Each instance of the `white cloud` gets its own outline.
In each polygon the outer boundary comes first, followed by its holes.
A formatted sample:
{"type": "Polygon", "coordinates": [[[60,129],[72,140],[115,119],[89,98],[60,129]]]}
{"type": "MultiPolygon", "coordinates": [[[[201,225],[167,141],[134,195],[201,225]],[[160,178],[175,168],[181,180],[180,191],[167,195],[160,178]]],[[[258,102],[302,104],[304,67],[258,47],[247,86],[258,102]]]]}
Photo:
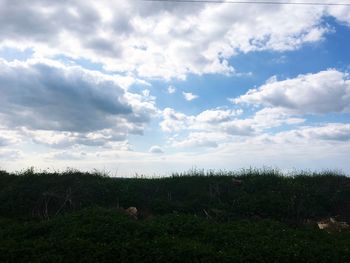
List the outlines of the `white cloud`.
{"type": "MultiPolygon", "coordinates": [[[[304,162],[319,164],[334,161],[341,165],[340,161],[350,154],[349,125],[337,123],[314,126],[305,126],[300,114],[346,113],[350,112],[349,74],[332,69],[313,74],[301,75],[292,79],[282,80],[272,77],[263,85],[234,100],[238,104],[246,103],[258,106],[250,116],[248,110],[243,117],[242,110],[224,108],[208,109],[194,115],[187,115],[170,108],[162,110],[161,130],[168,132],[175,132],[179,135],[170,139],[167,146],[192,150],[192,154],[165,154],[160,146],[153,145],[147,154],[133,151],[127,137],[132,134],[142,134],[155,115],[160,114],[148,89],[150,83],[144,80],[177,78],[184,79],[191,74],[238,74],[229,62],[239,54],[260,51],[281,51],[281,61],[285,60],[282,51],[295,50],[306,44],[316,43],[335,31],[324,20],[329,14],[342,24],[350,25],[350,9],[346,7],[279,6],[253,5],[158,3],[119,0],[113,1],[102,0],[91,4],[81,0],[53,2],[48,5],[46,0],[20,1],[0,0],[0,48],[5,47],[21,50],[33,50],[33,59],[23,62],[12,62],[0,61],[0,158],[4,160],[14,160],[23,157],[22,151],[11,149],[22,142],[28,152],[24,163],[46,165],[46,159],[53,165],[57,163],[65,167],[75,160],[82,164],[83,168],[115,163],[147,172],[143,167],[164,166],[156,152],[177,170],[182,168],[181,164],[192,166],[196,164],[215,168],[216,165],[239,168],[245,165],[294,163],[298,166],[304,162]],[[102,67],[103,72],[113,71],[119,74],[112,75],[83,69],[75,64],[81,60],[102,67]],[[129,87],[134,84],[145,86],[141,92],[133,93],[129,87]],[[276,133],[272,128],[283,126],[292,130],[276,133]],[[54,152],[39,155],[37,151],[47,151],[45,147],[55,148],[54,152]],[[52,60],[61,57],[70,62],[56,62],[52,60]]],[[[183,92],[183,96],[189,101],[199,97],[195,94],[183,92]]],[[[169,94],[176,93],[176,88],[170,85],[167,90],[169,94]]]]}
{"type": "Polygon", "coordinates": [[[300,124],[306,121],[305,120],[305,119],[293,116],[296,114],[293,112],[279,107],[273,108],[266,107],[256,112],[252,118],[248,119],[252,124],[252,125],[256,130],[260,130],[260,131],[271,128],[276,127],[283,125],[293,125],[300,124]]]}
{"type": "Polygon", "coordinates": [[[160,125],[162,130],[167,132],[178,131],[183,129],[191,122],[192,122],[193,117],[188,116],[182,113],[176,112],[174,109],[170,108],[165,108],[162,113],[163,119],[164,120],[160,122],[160,125]]]}
{"type": "Polygon", "coordinates": [[[211,123],[219,123],[231,120],[234,116],[238,116],[244,112],[241,109],[237,110],[230,110],[216,109],[212,109],[210,110],[206,110],[202,112],[196,116],[196,121],[200,122],[211,123]]]}
{"type": "Polygon", "coordinates": [[[350,124],[336,123],[328,123],[321,126],[316,126],[302,127],[298,129],[285,132],[276,135],[276,137],[283,137],[289,140],[298,141],[304,141],[308,142],[317,141],[341,142],[350,141],[350,124]]]}
{"type": "Polygon", "coordinates": [[[22,158],[23,156],[22,152],[20,150],[4,149],[0,149],[0,161],[14,161],[22,158]]]}
{"type": "Polygon", "coordinates": [[[252,117],[239,118],[243,111],[240,109],[235,110],[233,109],[212,109],[206,110],[194,116],[181,113],[169,108],[163,109],[163,119],[160,123],[162,130],[168,132],[177,132],[183,130],[190,130],[211,132],[213,131],[226,133],[232,135],[244,136],[257,134],[263,132],[264,130],[283,125],[293,125],[303,123],[305,119],[294,117],[292,113],[284,112],[277,108],[265,108],[254,113],[252,117]]]}
{"type": "Polygon", "coordinates": [[[190,93],[182,92],[183,96],[184,96],[185,100],[190,101],[191,101],[198,98],[198,96],[193,94],[189,92],[190,93]]]}
{"type": "Polygon", "coordinates": [[[205,148],[209,147],[209,148],[213,147],[213,148],[217,147],[219,143],[224,141],[228,139],[228,136],[222,133],[214,132],[191,132],[185,139],[179,140],[181,139],[176,139],[174,138],[170,140],[171,146],[178,148],[182,148],[191,149],[200,147],[205,148]]]}
{"type": "Polygon", "coordinates": [[[327,14],[331,16],[336,18],[339,22],[344,23],[349,26],[350,26],[350,13],[348,8],[344,8],[340,6],[331,6],[327,8],[327,14]]]}
{"type": "Polygon", "coordinates": [[[142,91],[143,96],[148,97],[150,96],[150,90],[146,89],[142,91]]]}
{"type": "MultiPolygon", "coordinates": [[[[288,131],[279,132],[275,134],[265,133],[256,136],[240,137],[237,139],[230,137],[223,137],[222,134],[198,133],[191,133],[185,140],[175,140],[171,141],[174,147],[180,147],[188,149],[192,154],[190,158],[191,164],[201,168],[214,169],[224,167],[228,169],[239,169],[245,167],[277,167],[290,170],[297,169],[313,169],[317,170],[328,169],[344,169],[349,171],[350,167],[346,157],[350,155],[350,128],[349,124],[339,123],[331,123],[323,125],[299,127],[288,131]],[[200,150],[194,148],[203,146],[200,150]],[[208,149],[201,149],[204,147],[208,149]]],[[[183,165],[187,163],[180,156],[176,156],[181,160],[183,165]]]]}
{"type": "MultiPolygon", "coordinates": [[[[223,137],[222,134],[195,132],[189,135],[187,139],[182,140],[178,139],[174,139],[169,142],[171,146],[179,148],[176,153],[163,154],[161,161],[157,155],[147,155],[135,152],[131,152],[126,154],[120,153],[117,160],[119,173],[124,169],[130,172],[129,166],[135,167],[133,171],[151,174],[158,173],[162,175],[176,171],[185,171],[191,168],[196,167],[206,169],[231,169],[235,170],[243,168],[254,167],[276,167],[287,170],[304,169],[318,170],[327,169],[343,169],[348,172],[350,169],[350,165],[347,159],[350,154],[350,140],[342,138],[343,136],[337,135],[341,129],[343,134],[349,130],[349,124],[336,123],[310,127],[301,127],[293,129],[289,132],[280,132],[276,134],[265,133],[257,136],[240,137],[234,140],[232,137],[223,137]],[[310,135],[310,129],[319,134],[327,130],[327,140],[324,136],[314,135],[310,135]],[[337,137],[337,140],[328,140],[329,137],[337,137]],[[305,134],[300,137],[300,133],[305,134]],[[180,152],[181,148],[185,151],[180,152]]],[[[111,154],[111,159],[115,162],[116,158],[111,154]]]]}
{"type": "Polygon", "coordinates": [[[20,142],[20,135],[15,131],[14,131],[3,129],[0,128],[0,147],[4,147],[6,146],[13,145],[20,142]]]}
{"type": "Polygon", "coordinates": [[[238,140],[257,142],[260,140],[280,142],[282,144],[289,140],[295,140],[300,139],[305,142],[309,142],[313,140],[324,141],[340,141],[349,139],[349,127],[341,124],[331,124],[323,126],[299,126],[305,123],[306,119],[300,118],[300,114],[338,112],[348,112],[350,103],[350,82],[347,74],[332,69],[314,74],[301,75],[293,79],[278,81],[276,77],[269,78],[264,85],[259,88],[252,90],[232,101],[239,104],[245,103],[265,106],[250,116],[242,116],[242,110],[222,109],[218,108],[206,110],[196,115],[186,115],[169,108],[163,110],[163,120],[161,124],[163,131],[188,133],[189,134],[170,140],[170,144],[175,147],[189,148],[193,147],[218,147],[224,143],[229,143],[238,140]],[[281,126],[291,129],[284,133],[275,134],[267,134],[270,129],[281,126]],[[285,136],[289,138],[284,140],[285,136]]]}
{"type": "Polygon", "coordinates": [[[161,154],[159,153],[164,153],[161,147],[156,145],[155,145],[151,147],[150,146],[149,152],[152,153],[161,154]]]}
{"type": "Polygon", "coordinates": [[[182,113],[177,112],[172,109],[168,108],[163,111],[163,120],[160,124],[163,131],[170,132],[179,132],[183,135],[172,137],[169,141],[170,145],[177,148],[213,148],[217,147],[221,144],[229,143],[229,142],[246,140],[246,138],[254,138],[263,134],[272,128],[284,125],[293,127],[304,123],[305,119],[296,117],[291,113],[282,112],[279,108],[265,108],[256,112],[251,117],[241,117],[242,110],[238,109],[214,109],[206,110],[194,116],[188,116],[182,113]]]}
{"type": "Polygon", "coordinates": [[[236,54],[263,50],[282,51],[299,49],[303,44],[320,41],[330,29],[323,22],[323,17],[330,15],[344,23],[349,23],[349,7],[285,6],[209,4],[157,3],[134,1],[110,1],[104,0],[88,4],[84,1],[77,0],[67,3],[57,1],[48,5],[45,0],[35,0],[28,2],[14,2],[10,0],[0,0],[1,45],[22,48],[32,48],[36,57],[52,57],[60,53],[73,58],[84,58],[103,65],[105,69],[123,72],[135,72],[138,76],[169,79],[173,77],[183,79],[189,74],[196,74],[200,75],[210,73],[235,74],[235,70],[227,61],[236,54]]]}
{"type": "Polygon", "coordinates": [[[250,90],[245,94],[231,101],[238,104],[244,103],[261,105],[283,109],[287,111],[302,114],[322,114],[334,112],[350,112],[350,82],[348,73],[340,72],[334,69],[331,69],[314,74],[300,75],[295,78],[281,81],[276,80],[267,82],[266,84],[256,89],[250,90]]]}
{"type": "Polygon", "coordinates": [[[48,146],[52,148],[64,148],[81,145],[82,146],[102,147],[107,148],[120,148],[115,146],[123,142],[124,143],[127,138],[125,132],[120,132],[109,129],[101,130],[93,132],[81,133],[83,132],[76,132],[41,130],[30,130],[22,127],[21,131],[24,138],[29,138],[33,143],[48,146]]]}
{"type": "Polygon", "coordinates": [[[10,63],[0,60],[0,90],[1,94],[0,101],[0,120],[5,129],[16,131],[23,137],[32,138],[33,142],[40,143],[55,147],[64,147],[78,144],[96,146],[102,145],[115,141],[125,140],[128,134],[142,134],[145,127],[157,111],[153,97],[148,94],[143,95],[132,93],[120,87],[113,75],[107,75],[93,71],[86,70],[76,66],[66,66],[50,60],[31,60],[24,62],[15,61],[10,63]]]}
{"type": "Polygon", "coordinates": [[[72,152],[63,151],[59,152],[53,152],[49,154],[48,154],[47,158],[50,159],[54,160],[71,161],[82,160],[86,158],[87,156],[88,155],[84,152],[72,152]]]}
{"type": "Polygon", "coordinates": [[[176,88],[173,86],[169,86],[167,90],[169,94],[172,94],[176,92],[176,88]]]}
{"type": "MultiPolygon", "coordinates": [[[[140,174],[153,175],[169,175],[173,172],[186,171],[194,167],[206,169],[223,169],[234,170],[251,167],[277,167],[284,170],[303,169],[313,170],[332,169],[342,169],[346,172],[350,171],[350,166],[348,160],[350,153],[350,140],[339,134],[346,134],[349,130],[349,124],[336,123],[310,127],[300,127],[287,132],[280,132],[276,134],[265,133],[254,137],[240,137],[233,141],[231,137],[224,138],[221,134],[206,134],[194,133],[181,143],[181,140],[173,139],[170,143],[174,143],[173,147],[178,147],[178,151],[174,153],[163,153],[161,157],[157,154],[142,153],[134,151],[128,151],[108,149],[85,151],[78,149],[69,152],[78,157],[82,152],[87,154],[79,159],[54,159],[52,154],[31,154],[26,157],[26,162],[17,162],[1,160],[1,167],[11,170],[18,170],[36,164],[40,167],[50,167],[54,169],[64,169],[68,166],[86,171],[97,169],[110,171],[112,175],[121,176],[134,176],[136,172],[140,174]],[[324,136],[325,130],[327,130],[327,136],[324,136]],[[314,135],[316,132],[323,135],[314,135]],[[180,152],[181,148],[185,150],[180,152]]],[[[0,148],[0,159],[4,157],[0,148]]]]}

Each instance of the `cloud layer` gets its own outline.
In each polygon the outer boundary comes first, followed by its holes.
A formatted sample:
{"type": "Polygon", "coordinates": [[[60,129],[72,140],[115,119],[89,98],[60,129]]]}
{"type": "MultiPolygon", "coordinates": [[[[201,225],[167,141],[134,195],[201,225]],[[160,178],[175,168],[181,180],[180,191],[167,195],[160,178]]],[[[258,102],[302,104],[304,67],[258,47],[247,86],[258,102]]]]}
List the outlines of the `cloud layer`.
{"type": "Polygon", "coordinates": [[[323,124],[315,123],[310,126],[306,125],[307,120],[305,116],[309,114],[320,114],[325,115],[333,113],[348,113],[350,109],[350,82],[348,74],[334,69],[330,69],[319,73],[300,75],[292,79],[279,81],[274,77],[270,78],[265,84],[258,88],[251,90],[237,98],[230,100],[238,106],[247,104],[256,108],[252,114],[246,114],[240,109],[211,109],[201,112],[197,115],[187,115],[167,107],[163,112],[163,120],[160,125],[164,132],[172,132],[176,134],[168,141],[173,147],[187,148],[200,147],[215,148],[225,144],[240,141],[250,141],[254,143],[269,143],[273,142],[282,144],[293,141],[297,143],[310,143],[314,141],[334,142],[348,141],[350,137],[349,125],[345,123],[331,123],[323,124]],[[272,130],[281,127],[288,131],[278,132],[272,130]],[[181,132],[181,136],[176,135],[181,132]]]}
{"type": "Polygon", "coordinates": [[[95,145],[102,145],[107,142],[125,140],[128,134],[142,134],[145,126],[149,122],[152,115],[157,112],[152,98],[129,92],[119,86],[113,76],[86,70],[76,66],[67,66],[48,60],[31,60],[26,62],[16,62],[10,63],[0,60],[0,118],[2,125],[11,130],[20,130],[23,135],[30,136],[37,142],[45,142],[50,145],[63,146],[68,146],[72,144],[95,145]]]}
{"type": "Polygon", "coordinates": [[[245,94],[231,101],[238,104],[244,103],[262,105],[272,107],[278,107],[285,110],[301,114],[322,114],[336,112],[350,112],[350,83],[349,74],[338,71],[334,69],[331,69],[314,74],[300,75],[298,77],[281,81],[273,80],[258,88],[250,90],[245,94]]]}
{"type": "MultiPolygon", "coordinates": [[[[61,165],[78,164],[85,169],[102,165],[125,165],[133,169],[157,166],[162,167],[165,162],[176,170],[182,169],[181,164],[196,165],[196,161],[215,169],[217,164],[230,168],[233,160],[242,165],[271,164],[270,159],[291,164],[296,159],[300,165],[309,158],[318,163],[332,160],[338,163],[350,154],[350,128],[347,122],[350,111],[350,74],[332,67],[347,68],[348,57],[330,59],[331,63],[322,61],[323,71],[290,64],[294,54],[302,54],[310,44],[337,44],[335,39],[327,37],[350,29],[350,7],[338,6],[240,5],[224,4],[127,1],[123,0],[87,2],[82,0],[62,1],[35,0],[31,1],[0,0],[0,55],[8,60],[0,59],[0,160],[6,160],[5,164],[16,166],[14,159],[23,165],[61,165]],[[242,75],[240,59],[249,53],[253,58],[262,59],[259,55],[271,53],[282,68],[257,69],[249,75],[242,75]],[[276,75],[261,84],[268,69],[288,76],[297,72],[305,73],[289,79],[279,79],[276,75]],[[210,106],[204,105],[206,96],[213,96],[210,106]],[[218,74],[207,79],[197,77],[205,74],[218,74]],[[245,82],[249,78],[250,87],[255,87],[247,92],[245,82]],[[232,104],[227,101],[227,96],[237,96],[231,99],[232,104]],[[286,65],[295,67],[291,72],[286,65]]],[[[327,49],[329,59],[336,52],[327,49]]]]}
{"type": "Polygon", "coordinates": [[[135,72],[138,76],[164,78],[185,78],[189,74],[202,74],[211,73],[234,74],[235,70],[227,61],[236,54],[262,50],[282,51],[299,49],[303,44],[320,41],[330,29],[322,19],[327,16],[332,16],[344,23],[349,23],[349,7],[334,7],[249,5],[168,3],[133,1],[99,1],[91,4],[81,0],[52,2],[44,0],[34,0],[29,2],[6,0],[0,0],[0,30],[1,38],[0,45],[34,49],[35,56],[52,56],[64,54],[73,58],[83,58],[102,64],[106,69],[122,72],[135,72]]]}

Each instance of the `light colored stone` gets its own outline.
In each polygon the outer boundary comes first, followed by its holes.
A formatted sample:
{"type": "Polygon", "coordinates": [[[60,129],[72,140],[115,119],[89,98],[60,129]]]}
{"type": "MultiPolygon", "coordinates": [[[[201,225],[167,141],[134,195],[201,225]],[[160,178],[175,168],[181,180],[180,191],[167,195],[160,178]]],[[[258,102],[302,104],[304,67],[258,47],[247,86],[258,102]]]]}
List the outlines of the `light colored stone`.
{"type": "Polygon", "coordinates": [[[349,225],[345,222],[339,222],[334,219],[334,218],[331,218],[327,219],[317,222],[319,229],[325,230],[328,232],[341,232],[346,229],[349,229],[349,225]]]}
{"type": "Polygon", "coordinates": [[[130,216],[137,217],[138,211],[136,207],[130,207],[125,210],[130,216]]]}

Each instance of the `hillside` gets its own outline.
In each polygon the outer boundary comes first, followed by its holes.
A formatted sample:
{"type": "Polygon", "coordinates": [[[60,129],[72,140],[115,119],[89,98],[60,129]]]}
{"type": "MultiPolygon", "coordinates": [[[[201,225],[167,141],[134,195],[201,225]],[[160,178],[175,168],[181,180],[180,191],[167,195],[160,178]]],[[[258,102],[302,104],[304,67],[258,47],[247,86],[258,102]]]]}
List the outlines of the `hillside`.
{"type": "Polygon", "coordinates": [[[168,178],[112,178],[96,173],[83,173],[76,171],[69,171],[61,173],[37,173],[29,170],[19,174],[11,174],[4,171],[0,172],[0,262],[210,262],[350,262],[350,234],[348,229],[337,226],[321,230],[317,223],[327,221],[350,223],[350,178],[333,173],[304,173],[288,177],[273,171],[258,171],[250,170],[239,173],[212,173],[194,172],[176,175],[168,178]],[[125,210],[130,207],[136,208],[137,212],[129,212],[125,210]]]}

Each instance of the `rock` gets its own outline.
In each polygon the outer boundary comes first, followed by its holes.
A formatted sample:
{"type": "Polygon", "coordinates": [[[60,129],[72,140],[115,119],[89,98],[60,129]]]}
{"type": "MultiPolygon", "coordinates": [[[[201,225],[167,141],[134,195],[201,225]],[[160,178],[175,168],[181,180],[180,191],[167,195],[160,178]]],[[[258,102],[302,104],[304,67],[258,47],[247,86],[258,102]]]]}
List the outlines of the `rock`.
{"type": "Polygon", "coordinates": [[[130,207],[126,209],[125,208],[125,212],[130,216],[136,219],[137,219],[138,211],[136,207],[130,207]]]}
{"type": "Polygon", "coordinates": [[[322,222],[318,222],[317,224],[319,228],[319,229],[324,230],[322,229],[326,229],[330,226],[329,225],[327,222],[323,221],[322,222]]]}
{"type": "Polygon", "coordinates": [[[339,222],[334,219],[335,218],[330,218],[328,219],[327,219],[317,222],[318,228],[326,231],[330,233],[333,232],[341,232],[347,229],[349,229],[349,225],[345,222],[339,222]]]}

